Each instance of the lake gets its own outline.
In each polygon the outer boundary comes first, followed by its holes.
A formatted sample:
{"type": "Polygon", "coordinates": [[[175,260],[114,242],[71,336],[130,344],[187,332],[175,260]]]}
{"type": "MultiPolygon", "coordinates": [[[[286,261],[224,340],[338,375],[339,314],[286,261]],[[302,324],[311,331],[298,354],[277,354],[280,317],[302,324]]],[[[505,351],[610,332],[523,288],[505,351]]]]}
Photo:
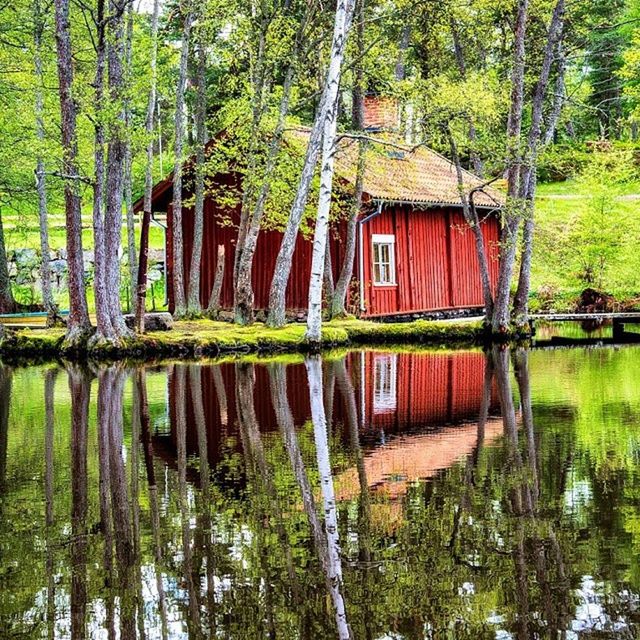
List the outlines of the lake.
{"type": "Polygon", "coordinates": [[[640,346],[521,350],[371,350],[328,353],[322,356],[124,367],[39,366],[20,368],[0,365],[0,637],[5,638],[173,638],[413,640],[432,638],[634,638],[640,636],[640,346]]]}

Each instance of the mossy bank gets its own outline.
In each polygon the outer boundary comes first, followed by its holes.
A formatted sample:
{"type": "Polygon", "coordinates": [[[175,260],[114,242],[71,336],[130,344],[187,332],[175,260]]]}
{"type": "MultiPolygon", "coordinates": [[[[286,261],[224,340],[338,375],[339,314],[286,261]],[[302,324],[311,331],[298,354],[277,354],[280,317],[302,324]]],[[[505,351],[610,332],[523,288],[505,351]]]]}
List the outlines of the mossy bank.
{"type": "MultiPolygon", "coordinates": [[[[103,345],[71,351],[64,347],[64,329],[25,329],[6,333],[0,344],[0,355],[4,360],[23,359],[51,360],[61,358],[76,360],[118,360],[122,359],[151,360],[174,357],[187,358],[209,357],[227,354],[308,352],[311,348],[304,338],[306,325],[297,323],[288,325],[280,329],[273,329],[259,323],[246,327],[206,320],[176,322],[172,330],[150,332],[127,341],[121,345],[103,345]]],[[[324,323],[321,348],[358,345],[395,344],[421,344],[472,345],[482,340],[482,322],[475,320],[451,321],[418,321],[392,324],[350,319],[324,323]]]]}

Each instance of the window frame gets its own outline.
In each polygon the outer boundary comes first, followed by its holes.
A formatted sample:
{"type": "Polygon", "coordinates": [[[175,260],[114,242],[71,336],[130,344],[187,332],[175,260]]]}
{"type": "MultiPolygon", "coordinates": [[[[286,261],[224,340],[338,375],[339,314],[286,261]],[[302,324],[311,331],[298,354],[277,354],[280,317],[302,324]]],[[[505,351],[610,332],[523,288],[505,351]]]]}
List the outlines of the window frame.
{"type": "Polygon", "coordinates": [[[396,243],[396,236],[393,234],[372,234],[371,245],[371,279],[373,286],[380,287],[397,287],[397,272],[396,253],[395,249],[396,243]],[[388,271],[390,280],[381,282],[376,279],[376,264],[380,265],[387,264],[376,260],[376,246],[389,246],[389,254],[388,271]]]}

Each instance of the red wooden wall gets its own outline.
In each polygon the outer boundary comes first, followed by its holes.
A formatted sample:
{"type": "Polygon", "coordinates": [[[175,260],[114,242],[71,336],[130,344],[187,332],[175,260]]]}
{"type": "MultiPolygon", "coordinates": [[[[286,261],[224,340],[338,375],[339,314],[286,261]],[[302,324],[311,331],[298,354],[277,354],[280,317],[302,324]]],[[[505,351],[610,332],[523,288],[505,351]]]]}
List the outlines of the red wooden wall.
{"type": "MultiPolygon", "coordinates": [[[[483,306],[482,291],[473,235],[465,222],[461,211],[457,208],[418,210],[401,205],[389,208],[363,225],[364,281],[365,317],[483,306]],[[372,286],[372,234],[394,234],[396,238],[396,285],[391,287],[372,286]]],[[[234,208],[220,207],[210,198],[205,201],[204,234],[200,295],[202,304],[207,306],[214,279],[218,244],[225,244],[225,275],[221,297],[222,308],[230,309],[233,304],[232,278],[237,226],[239,222],[239,205],[234,208]]],[[[281,232],[261,230],[254,259],[253,282],[256,309],[266,309],[275,260],[280,247],[281,232]]],[[[294,311],[306,311],[308,304],[308,288],[312,251],[312,240],[298,236],[286,299],[287,308],[294,311]]],[[[489,216],[482,226],[489,257],[490,272],[493,284],[497,284],[498,262],[499,223],[496,216],[489,216]]],[[[338,277],[344,254],[345,223],[330,231],[330,242],[334,280],[338,277]]],[[[193,242],[193,209],[183,209],[184,258],[185,272],[188,278],[193,242]]],[[[167,202],[168,225],[167,238],[167,270],[170,310],[173,306],[172,274],[173,270],[172,214],[171,204],[167,202]]],[[[357,254],[353,277],[358,278],[359,261],[357,254]]]]}
{"type": "MultiPolygon", "coordinates": [[[[228,309],[233,308],[233,292],[232,279],[236,239],[240,216],[240,207],[220,209],[211,198],[205,201],[204,222],[204,234],[200,290],[200,299],[204,307],[208,304],[216,269],[218,245],[225,244],[225,273],[221,295],[221,307],[228,309]]],[[[282,235],[279,231],[260,231],[255,254],[252,280],[255,299],[254,305],[256,309],[266,309],[268,305],[269,290],[282,235]]],[[[286,297],[287,309],[298,311],[308,309],[308,285],[311,269],[312,241],[298,235],[286,297]]],[[[188,281],[193,242],[194,209],[183,209],[184,259],[186,282],[188,281]]],[[[340,266],[344,257],[344,242],[339,239],[345,233],[344,224],[331,230],[330,237],[334,281],[338,279],[340,266]]],[[[168,206],[167,257],[168,282],[172,284],[173,262],[172,219],[172,206],[168,206]]],[[[168,286],[170,309],[173,309],[173,285],[168,286]]]]}
{"type": "MultiPolygon", "coordinates": [[[[364,225],[363,233],[365,310],[361,315],[374,316],[446,309],[483,306],[482,290],[473,234],[464,219],[462,212],[457,209],[443,209],[413,210],[407,206],[389,207],[364,225]],[[373,286],[372,281],[372,234],[394,234],[396,247],[396,286],[373,286]]],[[[482,225],[485,244],[488,250],[490,273],[494,288],[498,279],[499,225],[497,217],[491,216],[482,225]]]]}

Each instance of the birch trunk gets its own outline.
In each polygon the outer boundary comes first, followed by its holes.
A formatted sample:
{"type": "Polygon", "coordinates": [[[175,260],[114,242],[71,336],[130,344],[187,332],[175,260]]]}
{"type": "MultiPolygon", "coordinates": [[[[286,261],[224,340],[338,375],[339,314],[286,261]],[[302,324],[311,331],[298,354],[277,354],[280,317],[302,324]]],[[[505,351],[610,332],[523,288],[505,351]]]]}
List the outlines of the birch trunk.
{"type": "Polygon", "coordinates": [[[154,0],[151,22],[151,47],[149,68],[151,77],[145,125],[145,133],[147,137],[144,199],[143,204],[143,215],[141,227],[140,252],[138,266],[136,294],[138,299],[135,308],[135,326],[138,333],[144,333],[144,318],[146,302],[146,288],[148,257],[148,240],[152,209],[153,171],[154,132],[154,117],[156,106],[158,21],[159,17],[159,0],[154,0]]]}
{"type": "Polygon", "coordinates": [[[94,166],[93,209],[92,218],[94,237],[94,292],[97,330],[93,337],[94,341],[107,340],[112,340],[115,336],[111,320],[106,289],[105,272],[106,256],[104,220],[105,175],[104,157],[105,153],[104,110],[104,77],[106,57],[106,47],[105,32],[106,24],[104,6],[104,0],[97,0],[96,72],[94,82],[96,112],[94,130],[94,166]]]}
{"type": "Polygon", "coordinates": [[[178,82],[176,93],[174,173],[172,221],[173,241],[173,269],[174,291],[174,316],[178,318],[183,317],[186,311],[183,232],[182,223],[182,184],[184,129],[184,111],[185,93],[189,52],[189,42],[193,18],[192,8],[188,6],[184,20],[178,82]]]}
{"type": "Polygon", "coordinates": [[[11,284],[9,275],[5,241],[1,210],[0,212],[0,313],[11,313],[15,311],[16,305],[12,293],[11,284]]]}
{"type": "MultiPolygon", "coordinates": [[[[127,248],[129,280],[130,311],[135,314],[136,299],[136,282],[137,274],[135,232],[135,222],[132,195],[132,160],[131,133],[132,123],[131,102],[127,92],[124,111],[125,115],[125,122],[126,140],[124,166],[124,194],[126,213],[127,237],[127,248]]],[[[128,3],[127,11],[126,30],[124,47],[125,69],[125,85],[127,89],[131,86],[132,68],[133,21],[133,0],[128,3]]]]}
{"type": "Polygon", "coordinates": [[[206,135],[206,55],[204,47],[201,43],[197,51],[197,75],[196,73],[197,96],[195,117],[196,123],[196,141],[195,190],[194,221],[193,248],[191,258],[190,273],[188,293],[188,311],[190,315],[199,315],[203,312],[200,300],[200,277],[203,240],[204,210],[204,170],[206,135]]]}
{"type": "MultiPolygon", "coordinates": [[[[329,79],[336,69],[330,65],[319,106],[310,133],[302,171],[276,260],[269,296],[269,312],[266,325],[273,327],[282,327],[286,321],[286,292],[291,270],[297,235],[307,202],[310,188],[320,151],[330,92],[333,86],[329,79]]],[[[338,6],[331,53],[332,64],[336,61],[342,62],[350,18],[353,10],[353,0],[342,0],[338,6]],[[348,9],[349,19],[346,25],[340,16],[348,9]]]]}
{"type": "Polygon", "coordinates": [[[44,18],[40,0],[34,0],[34,55],[35,87],[35,109],[36,133],[39,146],[36,167],[36,186],[38,197],[39,227],[41,256],[41,267],[40,271],[42,286],[43,307],[47,314],[47,326],[54,326],[57,316],[57,309],[54,303],[51,282],[50,257],[48,225],[48,213],[45,174],[45,165],[43,155],[43,149],[45,142],[43,85],[44,81],[42,63],[42,39],[44,28],[44,18]]]}
{"type": "Polygon", "coordinates": [[[542,131],[544,98],[545,100],[554,53],[561,39],[564,24],[565,0],[558,0],[554,8],[548,32],[543,61],[533,100],[531,124],[528,137],[525,161],[521,186],[521,196],[525,209],[525,219],[523,233],[523,245],[518,285],[514,300],[513,314],[517,330],[529,332],[528,306],[531,266],[533,251],[535,192],[537,183],[536,172],[538,153],[542,131]]]}
{"type": "Polygon", "coordinates": [[[557,47],[556,58],[557,74],[555,84],[554,97],[552,109],[548,119],[547,128],[544,137],[544,145],[548,145],[554,141],[558,125],[564,104],[566,95],[565,81],[566,67],[566,59],[562,39],[558,43],[557,47]]]}
{"type": "Polygon", "coordinates": [[[503,216],[503,227],[501,240],[499,276],[492,319],[492,331],[497,334],[504,334],[510,331],[510,290],[515,261],[518,233],[522,217],[520,197],[520,178],[522,162],[521,141],[522,121],[524,98],[525,56],[526,27],[528,15],[528,0],[518,0],[515,32],[510,111],[509,115],[507,135],[507,179],[508,183],[507,202],[503,216]]]}
{"type": "Polygon", "coordinates": [[[125,114],[124,105],[125,92],[123,67],[124,57],[124,21],[121,7],[116,0],[110,0],[109,7],[112,14],[107,41],[107,56],[110,102],[117,106],[117,115],[110,127],[107,154],[105,223],[105,267],[104,274],[110,317],[115,339],[120,340],[132,335],[124,322],[120,300],[120,262],[124,176],[124,163],[126,152],[125,114]]]}
{"type": "Polygon", "coordinates": [[[341,554],[338,530],[336,503],[329,452],[327,433],[327,424],[324,409],[322,386],[322,364],[320,356],[311,356],[305,360],[309,387],[311,412],[313,425],[318,467],[324,506],[325,534],[327,545],[327,556],[326,574],[327,582],[330,586],[330,594],[334,608],[339,640],[350,640],[352,636],[348,625],[344,601],[342,593],[343,589],[341,554]]]}
{"type": "Polygon", "coordinates": [[[77,186],[78,172],[77,162],[76,107],[72,93],[73,77],[73,66],[69,17],[69,0],[54,0],[55,13],[57,61],[61,117],[61,137],[63,152],[63,171],[67,178],[64,185],[65,205],[67,261],[68,265],[69,313],[65,342],[68,347],[76,347],[84,340],[91,328],[86,297],[82,244],[81,202],[77,186]]]}
{"type": "Polygon", "coordinates": [[[333,183],[335,143],[337,124],[338,92],[345,47],[353,15],[354,0],[339,0],[337,5],[331,56],[326,82],[326,109],[321,112],[323,119],[323,133],[320,190],[314,235],[309,293],[306,339],[311,343],[319,343],[321,339],[322,309],[322,288],[324,264],[333,183]]]}

